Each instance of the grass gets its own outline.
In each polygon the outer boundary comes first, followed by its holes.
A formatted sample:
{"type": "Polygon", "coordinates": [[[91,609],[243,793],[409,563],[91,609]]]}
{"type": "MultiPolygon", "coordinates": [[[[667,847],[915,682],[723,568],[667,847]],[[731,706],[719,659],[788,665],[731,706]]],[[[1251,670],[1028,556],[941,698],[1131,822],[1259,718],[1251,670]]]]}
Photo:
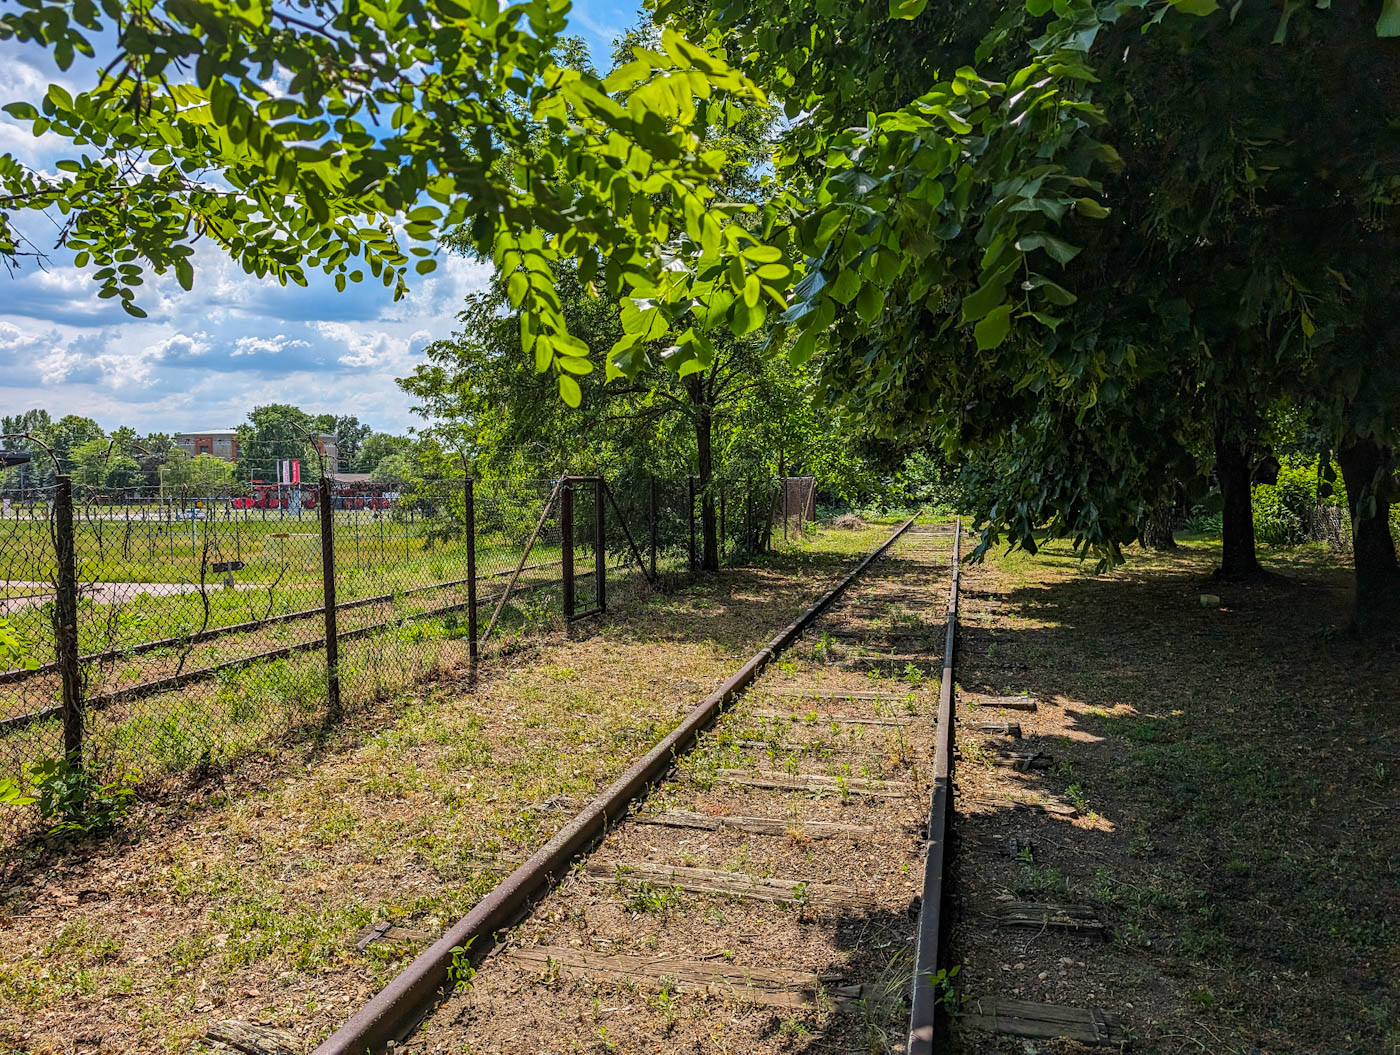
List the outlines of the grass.
{"type": "MultiPolygon", "coordinates": [[[[272,750],[243,754],[196,785],[149,802],[117,836],[40,859],[2,893],[9,925],[0,929],[0,1050],[26,1052],[89,1047],[96,1036],[112,1051],[186,1052],[213,1020],[236,1018],[292,1028],[310,1046],[398,971],[417,948],[379,943],[357,953],[353,937],[377,918],[437,935],[498,881],[497,857],[526,855],[549,837],[578,806],[669,731],[687,710],[889,530],[879,524],[866,532],[823,532],[749,568],[724,572],[677,593],[622,606],[606,621],[539,638],[534,649],[492,662],[476,687],[448,679],[360,706],[322,742],[284,739],[272,750]]],[[[243,686],[230,686],[229,707],[248,694],[243,686]]],[[[392,671],[402,660],[390,651],[379,665],[392,671]]],[[[653,891],[647,901],[665,902],[670,892],[653,891]]]]}
{"type": "Polygon", "coordinates": [[[1359,642],[1346,637],[1349,569],[1321,547],[1262,550],[1263,562],[1280,577],[1258,586],[1209,585],[1223,603],[1204,610],[1197,600],[1218,557],[1218,540],[1188,539],[1177,553],[1134,553],[1128,566],[1101,577],[1058,542],[1035,555],[1001,555],[975,574],[999,597],[998,607],[969,611],[969,654],[981,658],[981,691],[1002,691],[1000,662],[1017,662],[1017,688],[1062,706],[1066,731],[1047,746],[1060,764],[1037,781],[1090,816],[1083,829],[1051,849],[1051,859],[1021,864],[1017,892],[1049,891],[1062,882],[1102,907],[1115,928],[1118,981],[1134,1004],[1143,1042],[1162,1052],[1280,1050],[1390,1051],[1400,1044],[1400,1000],[1393,983],[1400,966],[1400,824],[1397,819],[1395,684],[1400,683],[1400,657],[1392,642],[1359,642]]]}

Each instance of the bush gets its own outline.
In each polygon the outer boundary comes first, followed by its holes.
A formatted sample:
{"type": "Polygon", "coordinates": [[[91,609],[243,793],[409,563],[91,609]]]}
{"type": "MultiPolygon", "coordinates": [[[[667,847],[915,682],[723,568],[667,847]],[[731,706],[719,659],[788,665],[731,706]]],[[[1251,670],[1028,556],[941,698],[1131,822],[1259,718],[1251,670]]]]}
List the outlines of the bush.
{"type": "Polygon", "coordinates": [[[48,834],[69,836],[103,831],[113,826],[130,808],[139,774],[125,771],[114,781],[104,784],[94,774],[92,770],[65,757],[39,759],[25,767],[26,776],[32,786],[31,797],[19,798],[6,789],[6,794],[11,796],[11,806],[37,801],[40,815],[44,821],[53,822],[48,834]]]}
{"type": "Polygon", "coordinates": [[[1306,460],[1291,460],[1281,466],[1277,482],[1272,485],[1256,485],[1252,491],[1256,538],[1259,542],[1277,545],[1296,545],[1315,539],[1314,523],[1315,513],[1319,506],[1346,506],[1345,489],[1338,474],[1329,491],[1323,480],[1323,494],[1319,493],[1319,457],[1306,460]]]}

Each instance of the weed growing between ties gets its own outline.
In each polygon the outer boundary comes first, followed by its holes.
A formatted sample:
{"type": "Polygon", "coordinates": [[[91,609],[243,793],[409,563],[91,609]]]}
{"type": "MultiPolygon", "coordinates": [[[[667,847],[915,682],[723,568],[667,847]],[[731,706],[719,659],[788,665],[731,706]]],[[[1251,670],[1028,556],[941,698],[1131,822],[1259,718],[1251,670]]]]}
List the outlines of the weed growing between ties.
{"type": "MultiPolygon", "coordinates": [[[[487,661],[478,685],[429,679],[465,667],[465,640],[445,621],[410,643],[391,633],[342,645],[347,723],[320,736],[324,703],[314,657],[292,657],[280,666],[250,667],[226,677],[209,696],[93,715],[95,740],[132,753],[145,742],[171,779],[207,750],[212,761],[201,783],[171,782],[171,793],[138,804],[119,838],[85,842],[80,852],[57,857],[4,890],[4,909],[24,924],[0,929],[0,1049],[73,1048],[98,1035],[115,1051],[187,1050],[212,1021],[233,1018],[306,1029],[308,1037],[325,1035],[353,1005],[387,982],[421,946],[421,940],[375,942],[359,953],[355,937],[378,919],[435,937],[497,882],[503,866],[537,848],[584,801],[669,731],[683,714],[890,529],[878,524],[866,532],[837,532],[829,549],[817,537],[754,568],[728,571],[677,593],[626,606],[575,634],[528,638],[534,650],[487,661]],[[220,746],[198,734],[211,715],[231,731],[220,746]],[[56,962],[46,950],[64,934],[77,951],[56,962]],[[396,696],[411,681],[423,685],[413,697],[396,696]]],[[[650,897],[663,906],[674,893],[656,890],[650,897]]]]}

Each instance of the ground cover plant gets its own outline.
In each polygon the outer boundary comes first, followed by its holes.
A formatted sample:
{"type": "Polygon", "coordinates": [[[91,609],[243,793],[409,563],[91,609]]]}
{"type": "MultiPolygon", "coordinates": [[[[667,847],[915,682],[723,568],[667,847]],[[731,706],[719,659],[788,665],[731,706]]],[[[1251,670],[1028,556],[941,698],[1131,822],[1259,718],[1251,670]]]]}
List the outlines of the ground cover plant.
{"type": "Polygon", "coordinates": [[[667,732],[688,709],[892,528],[887,522],[859,530],[823,531],[776,555],[611,614],[609,620],[487,667],[477,688],[453,679],[363,712],[322,746],[283,745],[189,786],[188,794],[139,807],[114,836],[42,858],[3,891],[6,925],[0,935],[0,1044],[15,1050],[184,1051],[214,1019],[239,1018],[287,1026],[305,1038],[321,1035],[400,968],[417,944],[352,947],[357,933],[377,919],[432,933],[456,918],[499,878],[498,858],[521,855],[547,838],[576,804],[667,732]]]}
{"type": "MultiPolygon", "coordinates": [[[[1048,752],[1053,768],[1015,776],[1027,800],[1049,795],[1078,806],[1080,818],[1033,823],[1024,816],[989,818],[1035,846],[1006,889],[1008,896],[1095,906],[1112,931],[1111,942],[1090,954],[1073,940],[1046,936],[1009,943],[969,920],[955,932],[949,961],[961,963],[965,991],[1117,1010],[1135,1029],[1135,1048],[1172,1055],[1266,1051],[1387,1052],[1400,1040],[1400,1003],[1393,982],[1400,965],[1400,828],[1396,816],[1400,731],[1394,705],[1400,658],[1393,646],[1361,643],[1325,625],[1345,622],[1348,581],[1346,562],[1320,546],[1263,551],[1272,579],[1248,586],[1222,587],[1208,580],[1220,541],[1198,538],[1172,553],[1137,553],[1123,570],[1098,576],[1063,543],[1048,544],[1037,554],[1000,556],[967,571],[959,677],[965,714],[992,716],[996,697],[1027,693],[1042,705],[1036,714],[1015,713],[1025,735],[1019,746],[1048,752]],[[1319,615],[1322,628],[1299,623],[1302,608],[1319,615]]],[[[974,737],[962,737],[960,784],[973,791],[980,779],[974,737]]],[[[1020,1042],[976,1033],[955,1050],[1021,1052],[1020,1042]]],[[[960,869],[987,869],[986,855],[968,854],[960,869]]]]}

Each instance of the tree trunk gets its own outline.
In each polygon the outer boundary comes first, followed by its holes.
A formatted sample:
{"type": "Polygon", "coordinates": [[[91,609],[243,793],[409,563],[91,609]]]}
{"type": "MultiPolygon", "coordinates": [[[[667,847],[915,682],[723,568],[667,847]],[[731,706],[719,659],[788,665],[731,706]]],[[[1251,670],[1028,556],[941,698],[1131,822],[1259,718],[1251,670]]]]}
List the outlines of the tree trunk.
{"type": "Polygon", "coordinates": [[[1223,424],[1217,424],[1215,435],[1216,471],[1223,497],[1222,522],[1222,562],[1217,574],[1222,579],[1246,579],[1258,574],[1260,570],[1256,555],[1254,525],[1252,513],[1251,472],[1246,444],[1241,436],[1223,424]]]}
{"type": "Polygon", "coordinates": [[[1140,525],[1140,539],[1143,546],[1148,549],[1162,551],[1172,551],[1178,549],[1174,538],[1172,524],[1175,503],[1173,498],[1169,497],[1158,502],[1143,519],[1140,525]]]}
{"type": "Polygon", "coordinates": [[[701,571],[719,571],[718,520],[712,485],[713,471],[712,428],[713,408],[708,399],[709,392],[701,374],[693,374],[685,379],[695,412],[698,478],[701,495],[702,552],[700,563],[701,571]]]}
{"type": "Polygon", "coordinates": [[[1358,632],[1369,634],[1400,625],[1400,569],[1389,523],[1388,477],[1391,465],[1391,452],[1368,438],[1340,445],[1336,455],[1346,487],[1353,532],[1355,598],[1352,625],[1358,632]]]}

